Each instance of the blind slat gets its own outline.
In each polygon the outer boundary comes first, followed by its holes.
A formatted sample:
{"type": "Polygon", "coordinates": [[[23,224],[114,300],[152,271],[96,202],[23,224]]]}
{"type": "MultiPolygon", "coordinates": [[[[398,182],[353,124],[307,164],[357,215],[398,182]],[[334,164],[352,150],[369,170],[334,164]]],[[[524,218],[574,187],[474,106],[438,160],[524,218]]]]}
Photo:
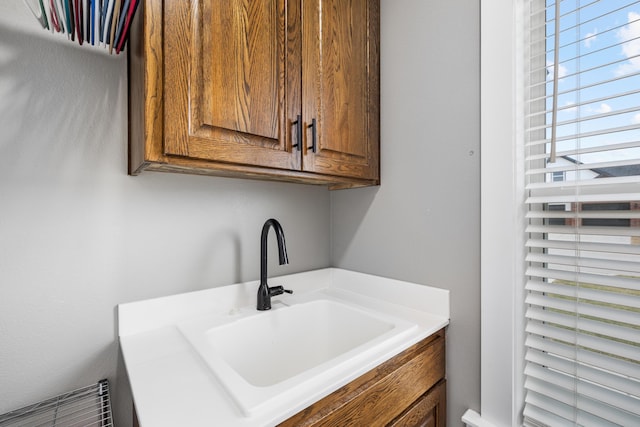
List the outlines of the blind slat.
{"type": "MultiPolygon", "coordinates": [[[[581,90],[598,88],[602,86],[605,86],[611,83],[619,82],[626,79],[631,79],[635,77],[640,76],[640,71],[627,73],[588,84],[583,85],[578,88],[573,88],[563,91],[559,91],[558,95],[562,96],[577,92],[581,90]]],[[[545,100],[551,97],[550,95],[546,95],[541,97],[536,98],[532,98],[527,102],[534,103],[545,100]]]]}
{"type": "MultiPolygon", "coordinates": [[[[601,47],[597,49],[592,49],[587,52],[565,58],[561,64],[565,64],[572,61],[579,60],[583,60],[590,57],[595,54],[600,53],[609,49],[623,46],[625,43],[629,43],[640,39],[640,37],[630,37],[630,38],[618,41],[601,47]]],[[[534,74],[547,70],[546,66],[531,70],[529,71],[534,74]]],[[[626,25],[632,24],[640,22],[640,18],[629,22],[624,25],[617,26],[620,28],[626,25]]],[[[555,51],[551,49],[540,55],[545,55],[555,51]]],[[[599,34],[600,36],[612,30],[609,29],[599,34]]],[[[561,50],[569,46],[569,44],[560,47],[561,50]]],[[[588,37],[581,40],[585,41],[589,39],[588,37]]],[[[575,44],[576,42],[570,43],[575,44]]]]}
{"type": "Polygon", "coordinates": [[[570,219],[568,218],[577,219],[640,219],[640,210],[634,211],[616,211],[612,210],[594,211],[586,211],[530,211],[526,214],[526,218],[535,219],[570,219]]]}
{"type": "Polygon", "coordinates": [[[601,352],[608,357],[617,358],[634,362],[639,364],[637,347],[587,334],[577,332],[566,329],[543,324],[532,318],[526,325],[526,332],[535,334],[541,337],[554,339],[562,341],[566,343],[585,348],[595,352],[601,352]]]}
{"type": "Polygon", "coordinates": [[[557,249],[577,250],[581,252],[600,252],[610,254],[624,254],[635,255],[640,254],[640,245],[619,244],[611,243],[601,243],[581,242],[535,239],[528,239],[525,245],[530,248],[557,249]]]}
{"type": "MultiPolygon", "coordinates": [[[[603,145],[599,145],[591,147],[577,147],[571,150],[561,151],[557,153],[558,157],[578,156],[578,155],[598,153],[603,152],[609,152],[617,150],[640,148],[640,141],[631,141],[622,143],[603,145]]],[[[539,154],[531,154],[525,157],[525,161],[536,161],[548,159],[548,153],[541,153],[539,154]]]]}
{"type": "Polygon", "coordinates": [[[559,283],[553,283],[529,280],[526,285],[525,289],[533,292],[546,293],[571,297],[576,297],[585,300],[596,301],[602,303],[610,304],[622,307],[636,308],[640,308],[640,294],[636,295],[625,293],[613,292],[591,287],[577,286],[569,284],[559,283]]]}
{"type": "MultiPolygon", "coordinates": [[[[575,133],[557,137],[558,142],[589,138],[594,137],[636,130],[640,129],[640,124],[632,124],[630,125],[618,126],[591,131],[575,133]]],[[[527,143],[527,146],[533,146],[551,143],[549,139],[545,138],[543,139],[537,139],[527,143]]]]}
{"type": "Polygon", "coordinates": [[[586,380],[603,387],[607,387],[615,390],[619,392],[636,395],[640,395],[640,383],[618,375],[610,375],[605,371],[571,361],[570,359],[553,356],[547,353],[529,348],[524,359],[528,362],[534,363],[541,367],[545,367],[559,371],[569,375],[574,375],[581,379],[586,380]]]}
{"type": "MultiPolygon", "coordinates": [[[[524,422],[525,427],[546,427],[550,426],[565,427],[575,427],[575,423],[566,419],[557,416],[552,412],[528,403],[523,412],[523,416],[525,417],[524,422]]],[[[529,388],[529,382],[524,385],[529,388]]]]}
{"type": "MultiPolygon", "coordinates": [[[[567,203],[578,202],[593,203],[602,202],[639,203],[635,206],[629,205],[626,207],[610,205],[604,206],[600,209],[617,210],[631,209],[640,210],[640,205],[639,194],[633,192],[640,184],[636,183],[621,183],[618,180],[618,184],[607,182],[613,178],[597,178],[591,180],[603,182],[599,185],[585,186],[575,186],[572,181],[565,181],[563,186],[556,186],[548,185],[535,188],[529,191],[525,202],[530,205],[529,209],[536,211],[544,211],[544,206],[540,206],[547,203],[567,203]]],[[[587,211],[596,207],[592,206],[586,209],[587,211]]]]}
{"type": "MultiPolygon", "coordinates": [[[[600,103],[605,101],[612,100],[640,93],[640,89],[632,89],[619,92],[610,92],[601,96],[584,99],[576,103],[558,107],[558,111],[573,109],[592,104],[600,103]]],[[[526,114],[526,118],[530,119],[549,114],[551,110],[543,108],[541,109],[533,110],[526,114]]],[[[545,95],[537,98],[531,98],[528,102],[533,103],[543,101],[550,96],[545,95]]]]}
{"type": "Polygon", "coordinates": [[[566,195],[560,195],[544,196],[538,195],[530,197],[526,200],[526,204],[543,204],[554,203],[559,204],[563,203],[598,202],[620,202],[637,201],[640,195],[633,193],[610,193],[606,194],[598,193],[589,193],[585,192],[582,194],[575,194],[570,198],[566,195]]]}
{"type": "Polygon", "coordinates": [[[586,191],[598,192],[595,194],[610,194],[606,190],[612,187],[614,191],[629,194],[634,194],[622,189],[632,189],[638,186],[639,176],[633,176],[610,177],[594,179],[589,179],[571,180],[569,186],[566,181],[548,182],[531,182],[526,185],[525,189],[535,195],[537,190],[549,192],[554,195],[565,193],[571,189],[575,195],[577,189],[581,189],[580,193],[584,192],[583,188],[594,188],[586,191]],[[594,189],[601,186],[608,186],[607,189],[601,190],[594,189]]]}
{"type": "MultiPolygon", "coordinates": [[[[587,24],[605,17],[609,16],[614,13],[627,9],[639,3],[640,3],[640,0],[634,0],[624,3],[622,6],[618,3],[614,4],[618,7],[610,7],[603,13],[590,18],[589,19],[580,21],[581,24],[587,24]]],[[[552,7],[555,7],[555,2],[550,2],[545,7],[544,2],[530,2],[531,12],[531,16],[534,16],[543,13],[552,7]],[[538,3],[544,7],[534,8],[533,6],[538,4],[538,3]]],[[[589,7],[598,4],[601,0],[594,0],[588,3],[582,3],[577,7],[573,9],[565,10],[565,14],[561,14],[561,19],[564,17],[580,10],[584,10],[589,7]]],[[[542,23],[536,26],[535,24],[531,26],[532,29],[537,30],[544,29],[547,23],[543,17],[535,21],[542,21],[542,23]]],[[[531,43],[537,43],[553,36],[553,33],[546,36],[545,39],[536,39],[531,43]]],[[[575,26],[570,26],[564,29],[571,29],[575,26]]],[[[555,19],[551,18],[552,22],[555,19]]]]}
{"type": "MultiPolygon", "coordinates": [[[[562,77],[564,78],[579,77],[591,72],[597,71],[609,66],[624,63],[629,60],[633,60],[639,58],[640,54],[636,54],[627,57],[605,62],[597,63],[599,65],[588,68],[584,68],[579,71],[571,73],[566,74],[562,77]]],[[[548,84],[548,82],[544,81],[531,85],[531,88],[548,84]]],[[[561,60],[559,64],[563,64],[567,61],[561,60]]]]}
{"type": "MultiPolygon", "coordinates": [[[[588,115],[590,116],[578,116],[574,119],[559,121],[555,126],[561,126],[581,123],[586,122],[591,120],[595,120],[605,118],[612,117],[624,114],[632,113],[640,110],[640,105],[636,106],[623,109],[618,109],[603,113],[588,115]]],[[[552,124],[546,124],[538,126],[530,127],[527,131],[532,132],[551,128],[552,124]]]]}
{"type": "MultiPolygon", "coordinates": [[[[565,165],[552,166],[545,168],[532,168],[526,171],[526,175],[542,175],[554,172],[571,171],[590,170],[624,166],[634,166],[640,163],[640,159],[634,158],[628,158],[630,159],[620,160],[605,161],[594,163],[571,164],[565,165]]],[[[557,139],[561,141],[561,138],[557,139]]]]}
{"type": "MultiPolygon", "coordinates": [[[[570,423],[572,427],[576,425],[597,427],[612,426],[636,426],[639,420],[638,416],[626,411],[620,411],[611,406],[585,395],[572,393],[571,391],[552,382],[547,381],[534,375],[530,375],[526,380],[525,386],[535,393],[546,396],[550,401],[537,401],[540,406],[535,406],[540,410],[544,411],[557,417],[548,426],[564,425],[565,420],[563,416],[569,416],[571,420],[575,419],[575,423],[570,423]],[[566,412],[559,412],[559,404],[564,404],[574,408],[575,414],[570,414],[566,412]]],[[[530,369],[528,374],[539,374],[538,370],[530,369]]],[[[528,402],[532,403],[530,397],[528,402]]]]}
{"type": "Polygon", "coordinates": [[[597,269],[618,271],[624,273],[640,273],[640,263],[638,260],[630,261],[626,261],[597,258],[591,258],[561,255],[554,255],[534,253],[528,253],[525,260],[532,263],[543,263],[552,265],[556,264],[580,268],[584,267],[597,269]]]}
{"type": "Polygon", "coordinates": [[[640,291],[640,280],[636,279],[616,276],[604,276],[579,272],[573,272],[557,270],[546,268],[529,267],[526,271],[525,275],[547,279],[563,280],[571,282],[586,283],[586,284],[607,286],[624,290],[629,290],[640,291]]]}
{"type": "MultiPolygon", "coordinates": [[[[545,322],[549,322],[555,325],[578,330],[582,332],[599,336],[618,342],[635,343],[640,342],[638,337],[640,330],[632,328],[638,326],[637,322],[629,327],[625,327],[619,324],[634,321],[629,313],[619,309],[617,314],[612,315],[608,321],[617,323],[608,323],[602,320],[601,314],[602,310],[598,313],[598,307],[580,303],[575,303],[557,298],[551,303],[545,297],[529,293],[525,302],[530,305],[526,313],[526,318],[545,322]],[[577,310],[577,314],[564,314],[559,311],[566,312],[573,309],[577,310]],[[588,317],[596,318],[600,320],[592,320],[588,317]]],[[[640,353],[640,347],[635,346],[636,352],[640,353]]]]}
{"type": "Polygon", "coordinates": [[[606,370],[616,375],[620,375],[630,378],[640,378],[640,365],[629,361],[608,357],[600,352],[594,352],[589,350],[564,343],[558,340],[551,340],[535,335],[527,335],[525,343],[527,347],[547,353],[553,354],[577,361],[581,363],[606,370]]]}
{"type": "MultiPolygon", "coordinates": [[[[564,226],[560,225],[556,226],[552,225],[530,225],[526,227],[526,233],[537,233],[560,234],[570,234],[578,236],[583,235],[621,236],[625,236],[629,237],[640,236],[640,229],[631,227],[580,227],[564,226]]],[[[555,201],[551,201],[548,203],[552,203],[555,201]]]]}
{"type": "Polygon", "coordinates": [[[594,405],[592,401],[601,402],[622,410],[634,416],[635,420],[640,420],[640,401],[632,397],[618,393],[604,390],[596,385],[568,375],[559,375],[554,371],[532,364],[527,364],[525,368],[525,375],[532,377],[568,390],[576,389],[576,393],[592,400],[585,400],[583,409],[595,415],[600,407],[600,405],[594,405]]]}
{"type": "MultiPolygon", "coordinates": [[[[553,426],[560,425],[557,421],[561,419],[562,425],[575,417],[578,424],[587,427],[620,427],[620,423],[614,423],[605,419],[608,413],[612,419],[619,419],[620,422],[633,421],[626,418],[619,418],[617,413],[611,413],[610,407],[603,405],[601,406],[597,416],[581,411],[576,412],[572,405],[550,398],[533,390],[538,389],[543,389],[548,386],[540,381],[540,385],[533,384],[538,380],[533,379],[527,383],[531,387],[524,401],[530,406],[536,407],[540,411],[545,411],[557,417],[547,426],[553,426]]],[[[565,396],[569,397],[569,394],[565,392],[565,396]]],[[[540,412],[535,413],[540,417],[540,412]]],[[[527,425],[527,419],[524,424],[527,425]]],[[[570,424],[575,427],[574,423],[570,424]]]]}

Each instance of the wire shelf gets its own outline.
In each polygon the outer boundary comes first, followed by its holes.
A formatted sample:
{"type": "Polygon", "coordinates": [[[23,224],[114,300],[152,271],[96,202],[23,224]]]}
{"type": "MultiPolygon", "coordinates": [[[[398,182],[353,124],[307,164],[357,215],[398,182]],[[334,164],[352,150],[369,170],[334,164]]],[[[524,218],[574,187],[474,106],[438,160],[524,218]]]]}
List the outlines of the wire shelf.
{"type": "Polygon", "coordinates": [[[104,379],[95,384],[73,391],[0,415],[0,427],[112,427],[113,425],[108,381],[104,379]]]}

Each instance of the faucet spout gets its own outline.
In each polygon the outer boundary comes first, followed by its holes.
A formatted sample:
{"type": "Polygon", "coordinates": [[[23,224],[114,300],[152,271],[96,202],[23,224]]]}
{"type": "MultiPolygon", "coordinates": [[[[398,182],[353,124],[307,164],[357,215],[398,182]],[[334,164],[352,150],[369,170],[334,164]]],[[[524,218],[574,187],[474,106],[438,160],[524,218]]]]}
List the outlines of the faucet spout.
{"type": "Polygon", "coordinates": [[[267,281],[267,239],[270,228],[273,228],[276,234],[280,265],[288,264],[288,258],[283,229],[279,222],[272,218],[264,223],[261,234],[261,253],[260,276],[260,283],[257,296],[257,310],[267,310],[271,309],[271,296],[282,294],[283,292],[292,293],[292,291],[286,290],[281,286],[269,287],[267,281]]]}
{"type": "Polygon", "coordinates": [[[266,282],[267,276],[267,239],[269,230],[273,227],[276,234],[277,244],[278,245],[279,261],[280,265],[288,264],[288,258],[284,234],[281,224],[275,219],[272,218],[267,220],[263,226],[261,234],[261,282],[266,282]]]}

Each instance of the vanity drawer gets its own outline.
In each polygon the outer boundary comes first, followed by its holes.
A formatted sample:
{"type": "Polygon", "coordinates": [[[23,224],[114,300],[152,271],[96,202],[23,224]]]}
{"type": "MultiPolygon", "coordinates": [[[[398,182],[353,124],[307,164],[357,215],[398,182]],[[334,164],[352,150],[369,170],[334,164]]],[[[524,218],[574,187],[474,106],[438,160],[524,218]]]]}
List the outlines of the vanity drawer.
{"type": "MultiPolygon", "coordinates": [[[[418,343],[293,416],[279,425],[286,427],[301,426],[330,426],[341,427],[347,425],[375,427],[396,423],[391,425],[404,426],[412,425],[401,421],[404,415],[408,415],[408,419],[414,419],[409,413],[424,395],[445,376],[445,330],[441,330],[418,343]]],[[[445,407],[443,399],[440,411],[445,407]]],[[[444,381],[441,386],[444,390],[444,381]]]]}

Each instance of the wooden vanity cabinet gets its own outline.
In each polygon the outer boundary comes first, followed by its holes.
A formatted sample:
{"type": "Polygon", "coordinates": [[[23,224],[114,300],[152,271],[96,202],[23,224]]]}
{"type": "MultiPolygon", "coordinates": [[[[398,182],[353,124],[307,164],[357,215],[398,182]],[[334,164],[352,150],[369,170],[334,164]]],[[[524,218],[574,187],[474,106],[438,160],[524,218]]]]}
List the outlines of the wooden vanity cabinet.
{"type": "Polygon", "coordinates": [[[130,119],[130,173],[135,175],[144,170],[154,170],[269,179],[325,184],[333,188],[379,184],[379,0],[144,0],[142,13],[138,13],[129,49],[130,119]]]}
{"type": "MultiPolygon", "coordinates": [[[[442,329],[361,376],[281,423],[278,427],[333,427],[356,426],[375,427],[379,426],[396,427],[446,427],[445,335],[445,331],[442,329]]],[[[135,427],[139,425],[134,406],[133,423],[135,427]]]]}
{"type": "Polygon", "coordinates": [[[281,427],[360,426],[420,427],[425,426],[446,427],[445,337],[444,330],[441,330],[339,389],[280,424],[281,427]]]}

